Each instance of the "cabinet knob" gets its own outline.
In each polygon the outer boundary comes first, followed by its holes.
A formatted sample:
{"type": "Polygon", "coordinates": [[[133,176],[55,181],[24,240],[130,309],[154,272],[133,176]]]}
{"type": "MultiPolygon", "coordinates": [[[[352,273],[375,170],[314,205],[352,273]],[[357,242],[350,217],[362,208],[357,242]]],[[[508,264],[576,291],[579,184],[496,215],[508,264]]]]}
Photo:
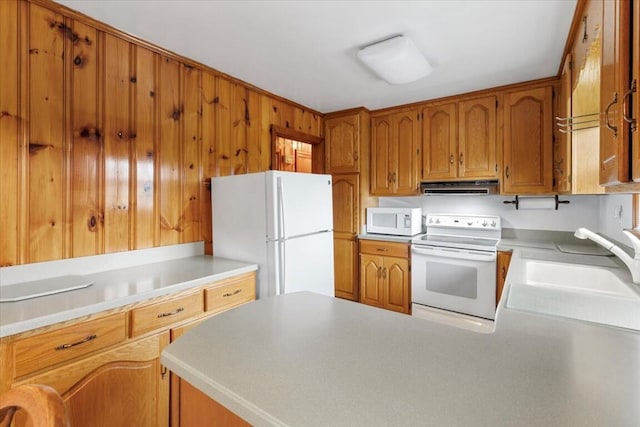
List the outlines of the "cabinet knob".
{"type": "Polygon", "coordinates": [[[450,156],[450,164],[454,165],[452,164],[454,164],[454,157],[452,153],[450,156]]]}

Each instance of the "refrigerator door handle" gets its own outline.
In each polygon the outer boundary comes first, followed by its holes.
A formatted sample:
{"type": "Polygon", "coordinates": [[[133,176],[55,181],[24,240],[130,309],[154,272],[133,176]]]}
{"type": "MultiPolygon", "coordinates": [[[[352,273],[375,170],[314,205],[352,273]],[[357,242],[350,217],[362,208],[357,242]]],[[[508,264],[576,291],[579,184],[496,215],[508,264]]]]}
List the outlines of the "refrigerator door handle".
{"type": "Polygon", "coordinates": [[[279,263],[280,271],[278,277],[278,294],[283,295],[285,292],[285,267],[286,263],[284,239],[284,227],[285,223],[282,181],[281,177],[277,177],[277,212],[278,232],[276,237],[278,244],[279,263]]]}
{"type": "Polygon", "coordinates": [[[286,256],[285,241],[281,240],[279,243],[281,249],[280,250],[280,280],[279,282],[280,286],[280,290],[279,294],[281,295],[285,294],[285,290],[286,288],[285,284],[286,262],[286,256]]]}

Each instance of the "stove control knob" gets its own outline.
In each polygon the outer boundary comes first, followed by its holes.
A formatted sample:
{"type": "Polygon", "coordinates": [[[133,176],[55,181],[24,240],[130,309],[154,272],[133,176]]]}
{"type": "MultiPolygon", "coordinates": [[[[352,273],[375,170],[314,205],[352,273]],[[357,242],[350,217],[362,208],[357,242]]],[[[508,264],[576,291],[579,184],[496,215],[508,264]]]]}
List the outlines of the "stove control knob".
{"type": "Polygon", "coordinates": [[[492,220],[491,225],[493,227],[497,226],[496,225],[496,221],[494,220],[492,220]]]}
{"type": "Polygon", "coordinates": [[[483,227],[486,227],[488,224],[485,220],[482,224],[483,227]]]}
{"type": "Polygon", "coordinates": [[[466,223],[470,226],[474,225],[473,224],[473,223],[474,222],[470,221],[466,223]]]}
{"type": "Polygon", "coordinates": [[[429,218],[429,222],[428,220],[429,223],[433,223],[433,218],[429,218]]]}
{"type": "Polygon", "coordinates": [[[435,223],[438,224],[440,223],[440,219],[438,218],[437,217],[435,223]]]}

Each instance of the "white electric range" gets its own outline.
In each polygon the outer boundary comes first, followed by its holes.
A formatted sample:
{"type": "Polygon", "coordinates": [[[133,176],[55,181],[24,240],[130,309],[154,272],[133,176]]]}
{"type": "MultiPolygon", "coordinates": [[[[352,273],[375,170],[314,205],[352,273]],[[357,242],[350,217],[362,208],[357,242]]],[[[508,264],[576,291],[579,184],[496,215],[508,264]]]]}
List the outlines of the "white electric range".
{"type": "Polygon", "coordinates": [[[501,237],[501,221],[500,216],[455,214],[428,214],[426,218],[427,232],[412,239],[412,312],[418,316],[426,309],[436,312],[442,310],[447,314],[463,318],[470,322],[483,324],[484,319],[493,320],[495,316],[496,302],[496,271],[497,245],[501,237]]]}

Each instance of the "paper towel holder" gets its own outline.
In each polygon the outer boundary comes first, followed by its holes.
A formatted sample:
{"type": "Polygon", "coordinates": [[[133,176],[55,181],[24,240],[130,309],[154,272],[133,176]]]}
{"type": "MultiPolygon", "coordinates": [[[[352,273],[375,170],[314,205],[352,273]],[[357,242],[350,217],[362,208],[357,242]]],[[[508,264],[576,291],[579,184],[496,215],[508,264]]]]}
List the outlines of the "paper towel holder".
{"type": "MultiPolygon", "coordinates": [[[[528,197],[521,198],[517,195],[516,195],[514,200],[511,200],[503,201],[504,204],[514,204],[517,211],[519,208],[519,204],[521,199],[525,199],[528,197]]],[[[559,204],[568,204],[571,202],[568,200],[559,200],[559,196],[555,194],[554,199],[555,197],[555,210],[558,210],[559,204]]]]}

